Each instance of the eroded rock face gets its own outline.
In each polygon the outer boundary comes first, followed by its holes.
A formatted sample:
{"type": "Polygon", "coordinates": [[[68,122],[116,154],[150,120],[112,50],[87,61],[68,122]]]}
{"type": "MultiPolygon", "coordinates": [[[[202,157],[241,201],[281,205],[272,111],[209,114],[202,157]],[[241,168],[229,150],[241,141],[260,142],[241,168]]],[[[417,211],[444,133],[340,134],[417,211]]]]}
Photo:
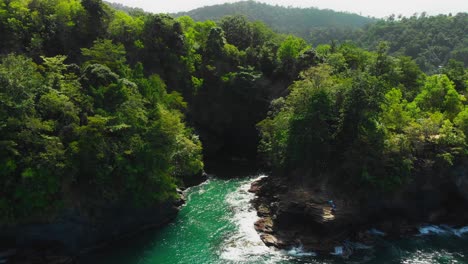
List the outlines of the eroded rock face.
{"type": "Polygon", "coordinates": [[[455,176],[453,177],[453,181],[454,181],[461,196],[462,197],[468,202],[468,168],[462,167],[455,169],[455,176]]]}
{"type": "Polygon", "coordinates": [[[348,235],[350,220],[357,221],[358,218],[353,215],[356,210],[352,204],[346,204],[343,200],[335,199],[319,188],[318,189],[292,188],[283,182],[277,179],[263,179],[258,182],[253,183],[252,189],[256,189],[257,197],[254,202],[260,220],[256,222],[255,226],[265,244],[281,248],[286,248],[296,246],[303,246],[305,249],[322,252],[329,252],[334,249],[335,245],[348,235]],[[333,199],[337,210],[333,210],[329,201],[333,199]]]}
{"type": "Polygon", "coordinates": [[[272,246],[279,247],[278,239],[274,236],[270,234],[261,234],[260,236],[263,242],[268,246],[272,246]]]}
{"type": "MultiPolygon", "coordinates": [[[[21,223],[14,225],[0,226],[0,264],[3,257],[10,263],[55,263],[59,264],[66,263],[74,263],[74,256],[111,245],[114,242],[139,233],[146,230],[160,227],[175,219],[180,209],[186,202],[183,189],[186,189],[182,187],[176,190],[180,198],[146,207],[136,207],[133,202],[124,202],[110,206],[99,205],[91,209],[83,210],[79,208],[70,208],[65,210],[57,218],[46,221],[30,223],[21,223]],[[2,256],[3,252],[15,252],[10,256],[2,256]]],[[[197,180],[185,182],[185,187],[196,186],[207,179],[207,174],[201,171],[199,176],[193,176],[197,180]]]]}
{"type": "MultiPolygon", "coordinates": [[[[265,244],[281,248],[288,248],[302,246],[307,250],[323,254],[334,252],[335,247],[344,245],[348,241],[360,242],[366,245],[372,244],[376,236],[367,231],[372,228],[377,228],[389,236],[398,237],[417,233],[419,225],[426,224],[449,224],[457,226],[468,224],[468,204],[457,192],[455,185],[447,178],[421,176],[400,191],[389,194],[377,193],[371,193],[365,196],[338,193],[328,182],[318,180],[309,184],[302,184],[290,179],[286,180],[274,177],[266,178],[252,184],[252,189],[257,195],[253,203],[260,218],[255,226],[265,244]]],[[[468,178],[466,183],[468,189],[468,178]]]]}
{"type": "Polygon", "coordinates": [[[267,234],[272,234],[273,232],[273,220],[268,216],[262,216],[254,225],[256,230],[259,232],[267,234]]]}
{"type": "Polygon", "coordinates": [[[125,205],[101,208],[98,215],[92,216],[83,213],[75,209],[70,209],[55,220],[45,223],[34,223],[0,227],[0,252],[3,248],[9,250],[14,249],[16,253],[12,256],[8,256],[8,263],[74,263],[70,256],[75,256],[87,251],[105,247],[111,243],[147,229],[159,227],[171,221],[177,216],[180,206],[186,203],[182,195],[181,198],[173,202],[168,202],[156,206],[144,208],[136,208],[131,205],[125,205]]]}

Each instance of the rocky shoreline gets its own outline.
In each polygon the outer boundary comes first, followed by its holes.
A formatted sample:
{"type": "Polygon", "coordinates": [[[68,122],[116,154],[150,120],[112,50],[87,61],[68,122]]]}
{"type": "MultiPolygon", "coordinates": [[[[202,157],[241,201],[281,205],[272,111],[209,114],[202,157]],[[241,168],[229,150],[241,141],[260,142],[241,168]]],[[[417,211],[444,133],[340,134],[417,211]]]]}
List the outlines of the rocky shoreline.
{"type": "Polygon", "coordinates": [[[145,231],[151,229],[159,228],[169,223],[175,219],[182,205],[185,204],[185,199],[181,194],[181,198],[170,203],[166,203],[158,207],[149,208],[142,210],[135,210],[127,211],[134,219],[125,218],[121,219],[115,218],[112,220],[111,214],[108,215],[105,222],[90,221],[70,224],[74,220],[69,218],[66,223],[65,217],[56,222],[48,224],[38,224],[26,226],[19,226],[11,230],[3,230],[2,237],[11,237],[11,240],[0,247],[0,263],[15,264],[73,264],[77,263],[80,256],[87,254],[93,251],[108,247],[118,241],[140,234],[145,231]]]}
{"type": "MultiPolygon", "coordinates": [[[[138,235],[147,230],[159,228],[173,221],[177,216],[180,209],[186,202],[184,195],[185,188],[177,189],[180,199],[148,208],[135,208],[130,205],[122,205],[109,208],[100,208],[98,216],[90,217],[81,213],[77,210],[71,210],[55,220],[49,223],[26,224],[0,227],[0,263],[11,264],[78,264],[79,257],[110,246],[115,242],[138,235]]],[[[186,183],[186,187],[196,186],[207,180],[207,176],[204,172],[198,180],[186,183]]]]}
{"type": "Polygon", "coordinates": [[[388,238],[400,238],[418,234],[421,226],[445,224],[455,227],[462,227],[468,225],[468,204],[466,200],[454,202],[450,199],[458,199],[460,195],[451,196],[444,187],[440,187],[438,192],[432,189],[423,196],[404,202],[403,199],[410,195],[414,194],[414,186],[409,186],[405,191],[391,197],[373,197],[365,201],[347,196],[336,195],[328,189],[332,189],[324,183],[314,185],[300,184],[273,177],[261,179],[253,183],[249,191],[256,194],[256,198],[252,202],[260,219],[255,223],[255,227],[265,245],[288,250],[294,247],[299,247],[306,251],[316,253],[320,255],[351,255],[356,245],[361,248],[372,246],[377,238],[384,235],[388,238]],[[331,209],[330,200],[336,205],[336,210],[331,209]]]}

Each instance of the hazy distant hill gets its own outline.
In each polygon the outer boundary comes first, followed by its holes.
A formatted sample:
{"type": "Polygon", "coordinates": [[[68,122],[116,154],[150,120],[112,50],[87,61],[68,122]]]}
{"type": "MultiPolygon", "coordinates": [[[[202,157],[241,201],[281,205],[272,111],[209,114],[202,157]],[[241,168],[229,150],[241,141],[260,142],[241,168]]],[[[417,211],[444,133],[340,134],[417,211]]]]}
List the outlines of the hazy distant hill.
{"type": "Polygon", "coordinates": [[[145,12],[143,9],[139,8],[130,7],[122,4],[109,1],[103,1],[107,4],[117,10],[120,10],[126,12],[130,14],[140,13],[144,13],[145,12]]]}
{"type": "MultiPolygon", "coordinates": [[[[392,16],[386,19],[375,19],[354,14],[314,8],[296,8],[275,6],[253,1],[244,1],[236,3],[208,6],[172,15],[178,17],[187,15],[198,21],[211,20],[220,20],[223,16],[241,14],[254,21],[262,21],[277,32],[296,35],[305,39],[310,43],[314,45],[331,43],[333,41],[340,43],[351,41],[366,49],[375,49],[380,41],[386,41],[389,45],[389,53],[395,55],[404,55],[412,57],[425,72],[437,72],[440,66],[446,65],[451,58],[468,65],[468,39],[467,35],[468,21],[468,14],[426,16],[425,12],[418,16],[414,16],[407,18],[396,18],[392,16]]],[[[115,8],[129,12],[141,11],[141,9],[135,9],[116,4],[111,4],[115,8]]]]}
{"type": "Polygon", "coordinates": [[[224,16],[229,15],[240,14],[244,15],[251,20],[259,20],[264,22],[275,30],[282,33],[294,34],[311,41],[311,33],[317,29],[330,28],[336,29],[341,32],[344,29],[357,29],[376,21],[376,19],[349,13],[339,12],[331,10],[323,10],[315,8],[298,8],[275,6],[253,1],[243,1],[238,3],[216,5],[199,8],[191,11],[174,14],[177,17],[187,15],[196,20],[202,21],[207,20],[218,20],[224,16]]]}

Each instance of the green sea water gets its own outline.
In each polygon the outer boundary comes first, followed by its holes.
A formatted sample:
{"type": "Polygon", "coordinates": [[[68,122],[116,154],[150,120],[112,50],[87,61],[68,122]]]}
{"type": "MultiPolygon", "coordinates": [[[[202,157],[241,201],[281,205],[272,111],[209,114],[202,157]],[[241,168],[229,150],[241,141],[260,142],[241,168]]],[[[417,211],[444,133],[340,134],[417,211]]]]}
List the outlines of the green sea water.
{"type": "Polygon", "coordinates": [[[299,249],[292,249],[288,251],[280,251],[266,247],[260,240],[258,235],[255,231],[253,225],[257,218],[256,213],[249,203],[254,195],[246,192],[254,178],[245,178],[228,180],[212,178],[202,185],[189,189],[186,194],[187,198],[187,203],[183,208],[175,221],[162,229],[145,233],[122,242],[107,249],[82,258],[79,263],[100,264],[198,264],[207,263],[218,264],[245,263],[249,264],[278,263],[328,263],[333,264],[350,263],[367,263],[371,264],[392,263],[412,264],[427,263],[447,264],[456,263],[468,263],[468,236],[456,236],[449,232],[440,231],[444,234],[418,236],[408,239],[396,241],[387,240],[383,237],[378,244],[369,249],[358,250],[351,258],[311,256],[312,252],[303,252],[299,249]]]}

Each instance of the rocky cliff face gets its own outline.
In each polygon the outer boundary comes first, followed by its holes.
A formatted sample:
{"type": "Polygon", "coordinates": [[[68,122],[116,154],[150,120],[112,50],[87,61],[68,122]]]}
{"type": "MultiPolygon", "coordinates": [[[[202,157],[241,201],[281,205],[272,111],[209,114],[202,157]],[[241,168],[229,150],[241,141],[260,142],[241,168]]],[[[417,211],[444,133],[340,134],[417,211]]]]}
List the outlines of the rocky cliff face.
{"type": "Polygon", "coordinates": [[[467,201],[468,201],[468,167],[464,166],[461,166],[457,168],[456,167],[455,172],[453,178],[453,182],[454,182],[457,188],[457,192],[467,201]]]}
{"type": "Polygon", "coordinates": [[[167,202],[159,205],[143,208],[137,208],[132,205],[118,205],[106,208],[96,208],[94,212],[81,212],[75,208],[71,208],[55,219],[47,222],[22,224],[0,227],[0,260],[2,260],[2,252],[5,253],[4,260],[8,259],[9,263],[73,263],[73,257],[94,249],[107,246],[111,243],[150,228],[156,228],[168,223],[176,217],[180,206],[185,202],[183,197],[173,202],[167,202]]]}
{"type": "Polygon", "coordinates": [[[301,246],[308,250],[323,254],[329,254],[335,251],[335,247],[342,246],[351,241],[363,244],[372,244],[375,237],[369,230],[377,229],[391,237],[399,237],[416,233],[422,224],[446,224],[456,226],[466,225],[468,221],[468,203],[465,178],[434,175],[421,174],[410,183],[397,192],[390,193],[372,192],[365,195],[360,194],[357,190],[344,193],[339,191],[324,179],[315,179],[303,182],[293,175],[287,180],[283,178],[273,177],[263,179],[253,184],[251,189],[257,196],[253,202],[261,219],[254,225],[266,245],[281,248],[287,248],[301,246]]]}

